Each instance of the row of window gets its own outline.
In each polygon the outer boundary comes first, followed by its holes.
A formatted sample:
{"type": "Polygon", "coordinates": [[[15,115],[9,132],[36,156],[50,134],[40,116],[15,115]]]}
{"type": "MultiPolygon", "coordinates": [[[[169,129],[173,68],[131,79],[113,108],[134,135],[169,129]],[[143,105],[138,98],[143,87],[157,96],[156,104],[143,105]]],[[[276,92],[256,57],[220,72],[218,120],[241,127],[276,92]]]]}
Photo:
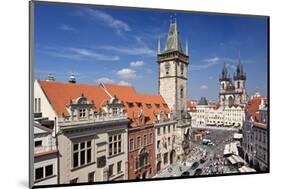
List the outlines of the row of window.
{"type": "MultiPolygon", "coordinates": [[[[114,171],[115,167],[114,164],[110,164],[112,165],[109,165],[108,173],[108,177],[110,177],[114,176],[114,171]]],[[[118,161],[120,162],[117,162],[117,171],[116,169],[118,175],[119,174],[122,172],[122,161],[118,161]]]]}
{"type": "MultiPolygon", "coordinates": [[[[162,143],[163,147],[166,148],[171,145],[171,139],[169,136],[167,139],[167,143],[165,142],[162,143]]],[[[159,139],[157,142],[157,149],[161,149],[160,148],[161,141],[159,139]]],[[[173,138],[173,143],[175,143],[175,138],[173,138]]]]}
{"type": "Polygon", "coordinates": [[[116,154],[120,154],[122,151],[122,135],[120,134],[117,135],[109,136],[109,156],[116,155],[116,154]]]}
{"type": "MultiPolygon", "coordinates": [[[[135,106],[133,102],[127,102],[128,107],[132,108],[133,107],[135,106]]],[[[142,107],[144,106],[141,102],[136,102],[137,107],[141,108],[142,107]]],[[[152,104],[146,104],[144,105],[149,109],[153,108],[152,107],[152,104]]],[[[159,105],[161,104],[154,104],[159,110],[161,106],[159,105]]],[[[163,107],[168,108],[167,104],[163,104],[162,103],[163,107]]]]}
{"type": "Polygon", "coordinates": [[[92,142],[90,141],[85,141],[87,142],[82,142],[74,144],[73,145],[73,168],[79,167],[92,162],[92,142]]]}
{"type": "MultiPolygon", "coordinates": [[[[73,144],[72,157],[73,155],[73,163],[72,167],[75,168],[88,164],[92,162],[94,158],[92,156],[93,151],[92,142],[90,139],[89,141],[85,141],[73,144]]],[[[116,135],[112,135],[108,137],[108,155],[110,156],[119,154],[123,152],[122,141],[122,134],[118,134],[116,135]]]]}
{"type": "MultiPolygon", "coordinates": [[[[167,75],[169,75],[170,64],[168,62],[165,64],[166,74],[167,75]]],[[[181,75],[185,74],[184,73],[184,64],[181,64],[180,67],[181,75]]]]}
{"type": "Polygon", "coordinates": [[[49,165],[48,165],[44,167],[40,167],[35,169],[35,181],[36,181],[46,178],[53,176],[53,164],[49,165]]]}
{"type": "Polygon", "coordinates": [[[145,146],[153,143],[153,134],[151,133],[150,132],[149,137],[148,139],[148,135],[144,134],[146,135],[143,135],[143,137],[139,136],[136,138],[136,143],[134,138],[130,138],[129,143],[129,151],[134,151],[132,150],[138,149],[143,146],[145,146]]]}
{"type": "MultiPolygon", "coordinates": [[[[170,133],[171,132],[171,128],[172,126],[170,125],[166,126],[163,126],[163,134],[166,134],[166,129],[167,127],[167,132],[170,133]]],[[[157,135],[160,136],[161,134],[161,127],[158,127],[157,130],[157,135]]],[[[173,125],[173,129],[174,132],[175,130],[175,125],[173,125]]]]}

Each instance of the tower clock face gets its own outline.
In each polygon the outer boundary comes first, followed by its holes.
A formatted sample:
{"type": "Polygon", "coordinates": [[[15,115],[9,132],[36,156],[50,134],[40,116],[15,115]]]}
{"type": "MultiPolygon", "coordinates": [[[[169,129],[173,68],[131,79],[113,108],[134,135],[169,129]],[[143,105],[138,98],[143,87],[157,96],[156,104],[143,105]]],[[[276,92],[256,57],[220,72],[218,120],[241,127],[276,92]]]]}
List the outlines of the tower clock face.
{"type": "Polygon", "coordinates": [[[165,68],[167,72],[170,68],[170,65],[167,61],[167,63],[165,63],[165,68]]]}

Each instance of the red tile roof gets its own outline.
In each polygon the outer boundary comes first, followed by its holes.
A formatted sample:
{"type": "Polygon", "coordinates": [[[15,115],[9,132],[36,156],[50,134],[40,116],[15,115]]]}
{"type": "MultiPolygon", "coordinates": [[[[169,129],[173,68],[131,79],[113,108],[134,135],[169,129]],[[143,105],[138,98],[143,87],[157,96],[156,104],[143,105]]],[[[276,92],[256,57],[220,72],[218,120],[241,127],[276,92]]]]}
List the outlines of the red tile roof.
{"type": "Polygon", "coordinates": [[[265,104],[267,103],[267,97],[259,96],[258,97],[254,97],[249,101],[248,105],[247,110],[252,116],[255,121],[259,121],[259,106],[261,103],[262,99],[263,99],[265,104]]]}
{"type": "Polygon", "coordinates": [[[187,100],[186,102],[186,106],[188,111],[192,111],[192,112],[196,111],[196,103],[190,100],[187,100]]]}
{"type": "Polygon", "coordinates": [[[89,102],[94,101],[95,108],[94,106],[93,109],[94,111],[98,111],[101,106],[103,102],[110,99],[110,96],[100,87],[96,85],[90,84],[80,84],[57,82],[52,82],[40,80],[38,81],[41,87],[52,106],[58,115],[69,115],[68,110],[67,112],[66,105],[71,101],[69,100],[74,100],[81,96],[82,94],[86,97],[89,102]]]}
{"type": "Polygon", "coordinates": [[[170,111],[167,105],[161,95],[149,94],[145,94],[137,93],[133,87],[131,86],[124,86],[108,84],[105,84],[105,90],[107,90],[112,96],[116,96],[118,99],[122,100],[128,113],[128,117],[132,120],[131,127],[135,127],[146,124],[151,124],[156,122],[157,121],[156,116],[161,110],[165,113],[164,114],[165,119],[167,119],[167,115],[170,111]],[[138,116],[142,109],[143,113],[143,114],[146,120],[139,120],[138,116]]]}

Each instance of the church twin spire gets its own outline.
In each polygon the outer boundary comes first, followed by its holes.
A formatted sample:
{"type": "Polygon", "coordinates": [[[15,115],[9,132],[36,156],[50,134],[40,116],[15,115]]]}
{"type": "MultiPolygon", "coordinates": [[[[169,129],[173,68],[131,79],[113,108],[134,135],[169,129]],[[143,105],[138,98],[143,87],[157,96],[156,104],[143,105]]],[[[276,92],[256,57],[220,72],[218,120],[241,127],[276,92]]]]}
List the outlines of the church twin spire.
{"type": "MultiPolygon", "coordinates": [[[[244,73],[243,69],[243,65],[242,65],[240,60],[240,56],[239,55],[238,61],[237,68],[236,66],[236,71],[233,77],[234,80],[246,80],[246,73],[244,73]]],[[[224,62],[224,64],[220,78],[220,82],[221,81],[231,80],[230,76],[228,74],[228,70],[226,65],[224,62]]]]}

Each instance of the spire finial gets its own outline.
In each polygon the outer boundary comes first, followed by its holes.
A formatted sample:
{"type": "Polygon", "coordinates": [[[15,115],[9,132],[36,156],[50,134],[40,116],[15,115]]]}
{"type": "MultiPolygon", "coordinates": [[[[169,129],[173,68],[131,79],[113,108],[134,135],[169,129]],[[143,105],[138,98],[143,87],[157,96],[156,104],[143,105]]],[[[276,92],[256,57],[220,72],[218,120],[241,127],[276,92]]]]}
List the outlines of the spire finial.
{"type": "Polygon", "coordinates": [[[177,22],[176,13],[174,13],[174,22],[176,23],[177,22]]]}
{"type": "Polygon", "coordinates": [[[160,54],[161,50],[160,37],[158,37],[158,48],[157,53],[160,54]]]}
{"type": "Polygon", "coordinates": [[[188,44],[186,39],[186,50],[185,48],[186,52],[186,56],[189,56],[188,48],[188,44]]]}

